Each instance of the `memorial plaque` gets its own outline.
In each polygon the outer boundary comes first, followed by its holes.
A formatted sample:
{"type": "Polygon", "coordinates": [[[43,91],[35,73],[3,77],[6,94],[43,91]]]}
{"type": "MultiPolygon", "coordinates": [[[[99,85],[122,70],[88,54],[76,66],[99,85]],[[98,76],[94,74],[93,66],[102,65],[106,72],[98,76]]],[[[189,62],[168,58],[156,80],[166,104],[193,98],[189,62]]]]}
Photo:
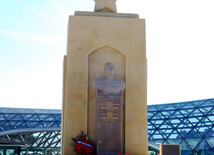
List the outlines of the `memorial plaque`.
{"type": "Polygon", "coordinates": [[[160,155],[181,155],[181,151],[180,146],[179,144],[160,144],[160,155]]]}
{"type": "Polygon", "coordinates": [[[122,99],[121,95],[115,96],[108,95],[104,95],[102,96],[98,96],[97,101],[97,150],[98,154],[102,154],[102,155],[106,153],[109,154],[122,154],[122,99]]]}

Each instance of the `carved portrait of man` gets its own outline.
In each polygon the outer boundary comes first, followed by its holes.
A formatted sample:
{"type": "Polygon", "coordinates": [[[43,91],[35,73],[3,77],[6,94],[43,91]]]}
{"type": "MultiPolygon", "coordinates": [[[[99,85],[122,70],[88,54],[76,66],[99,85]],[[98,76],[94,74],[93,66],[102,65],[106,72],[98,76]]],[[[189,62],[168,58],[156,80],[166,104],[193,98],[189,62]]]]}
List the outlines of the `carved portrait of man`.
{"type": "Polygon", "coordinates": [[[125,89],[125,85],[124,81],[117,79],[113,77],[114,70],[114,66],[111,62],[107,62],[109,63],[106,63],[104,67],[105,75],[106,76],[95,79],[93,84],[94,86],[97,90],[98,95],[101,94],[108,94],[121,95],[122,91],[125,89]]]}

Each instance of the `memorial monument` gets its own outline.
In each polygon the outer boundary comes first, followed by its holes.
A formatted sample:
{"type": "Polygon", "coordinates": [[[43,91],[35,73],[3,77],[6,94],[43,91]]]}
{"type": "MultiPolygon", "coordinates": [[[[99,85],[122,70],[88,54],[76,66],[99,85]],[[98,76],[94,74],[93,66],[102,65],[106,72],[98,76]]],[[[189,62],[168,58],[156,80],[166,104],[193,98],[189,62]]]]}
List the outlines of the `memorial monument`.
{"type": "Polygon", "coordinates": [[[95,12],[84,12],[76,11],[74,16],[69,16],[68,32],[67,53],[64,57],[63,90],[62,127],[61,155],[70,155],[75,154],[70,146],[71,141],[71,137],[75,137],[80,131],[84,131],[97,147],[97,154],[116,154],[132,153],[136,155],[148,155],[147,125],[147,66],[145,36],[145,19],[139,19],[138,14],[125,14],[117,13],[116,4],[116,0],[95,0],[95,12]]]}
{"type": "Polygon", "coordinates": [[[106,153],[111,154],[115,153],[116,154],[122,154],[122,91],[124,90],[125,86],[125,82],[114,78],[113,76],[114,70],[114,65],[111,63],[106,63],[104,68],[105,74],[105,76],[94,80],[94,86],[97,90],[97,154],[104,154],[106,153]]]}

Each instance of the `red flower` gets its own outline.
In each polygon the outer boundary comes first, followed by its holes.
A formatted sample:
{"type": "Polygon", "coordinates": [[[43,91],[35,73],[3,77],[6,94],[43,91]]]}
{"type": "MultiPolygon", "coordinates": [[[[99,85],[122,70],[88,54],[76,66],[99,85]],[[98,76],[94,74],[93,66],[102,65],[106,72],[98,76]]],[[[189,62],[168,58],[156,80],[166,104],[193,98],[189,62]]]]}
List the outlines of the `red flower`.
{"type": "Polygon", "coordinates": [[[75,138],[72,138],[73,141],[75,145],[74,144],[74,149],[77,153],[81,153],[83,155],[88,155],[95,154],[95,147],[93,142],[89,139],[87,138],[89,137],[83,136],[82,135],[84,135],[81,131],[81,135],[81,136],[75,138]],[[84,144],[79,143],[81,142],[84,144]],[[86,145],[88,144],[91,146],[86,145]]]}

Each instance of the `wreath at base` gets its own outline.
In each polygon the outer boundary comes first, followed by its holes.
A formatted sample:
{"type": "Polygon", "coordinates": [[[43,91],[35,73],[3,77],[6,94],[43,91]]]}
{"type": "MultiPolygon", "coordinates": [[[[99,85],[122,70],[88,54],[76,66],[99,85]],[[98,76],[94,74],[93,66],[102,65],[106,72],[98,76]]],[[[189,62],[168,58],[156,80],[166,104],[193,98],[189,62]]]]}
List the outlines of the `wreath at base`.
{"type": "Polygon", "coordinates": [[[79,134],[75,137],[71,138],[72,140],[74,142],[69,145],[74,148],[74,152],[78,153],[76,154],[79,155],[95,155],[96,153],[96,151],[94,143],[89,139],[88,138],[86,134],[83,132],[85,131],[81,131],[80,134],[79,134]]]}

